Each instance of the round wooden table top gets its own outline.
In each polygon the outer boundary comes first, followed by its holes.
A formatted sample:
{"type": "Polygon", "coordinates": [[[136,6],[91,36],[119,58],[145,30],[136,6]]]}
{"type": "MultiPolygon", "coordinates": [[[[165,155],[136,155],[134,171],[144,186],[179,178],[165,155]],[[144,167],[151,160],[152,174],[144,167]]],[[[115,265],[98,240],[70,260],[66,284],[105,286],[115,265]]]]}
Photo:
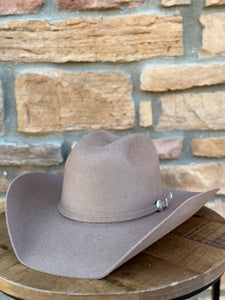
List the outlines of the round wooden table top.
{"type": "Polygon", "coordinates": [[[0,290],[12,296],[24,299],[33,299],[37,300],[44,299],[76,299],[80,300],[99,299],[105,300],[118,299],[122,300],[151,299],[172,299],[192,292],[205,286],[220,276],[225,270],[225,222],[224,218],[208,208],[204,207],[187,221],[170,233],[103,279],[97,280],[75,279],[50,275],[30,269],[19,263],[13,252],[8,236],[4,214],[0,214],[0,290]]]}

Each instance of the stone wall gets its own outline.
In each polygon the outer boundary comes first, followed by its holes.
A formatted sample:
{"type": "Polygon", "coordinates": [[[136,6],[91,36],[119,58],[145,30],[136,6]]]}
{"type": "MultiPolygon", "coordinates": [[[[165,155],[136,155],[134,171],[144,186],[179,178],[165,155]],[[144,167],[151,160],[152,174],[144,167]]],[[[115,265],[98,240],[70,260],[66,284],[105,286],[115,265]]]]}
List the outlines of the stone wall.
{"type": "Polygon", "coordinates": [[[132,133],[142,133],[152,138],[159,155],[164,185],[173,188],[197,191],[220,186],[219,195],[210,203],[224,214],[225,178],[225,7],[225,0],[122,0],[73,1],[65,0],[0,0],[0,191],[1,195],[0,210],[4,210],[4,198],[8,185],[18,175],[36,170],[43,170],[55,173],[63,171],[64,164],[72,145],[90,130],[105,129],[122,136],[132,133]]]}
{"type": "MultiPolygon", "coordinates": [[[[61,172],[72,145],[90,130],[107,129],[121,136],[136,132],[144,133],[153,139],[160,158],[164,185],[172,188],[194,190],[201,190],[217,186],[221,188],[216,201],[224,201],[225,189],[225,64],[224,60],[225,48],[225,0],[164,0],[160,1],[138,0],[71,1],[67,0],[14,0],[8,1],[0,0],[0,192],[3,199],[9,184],[17,175],[35,170],[61,172]]],[[[0,207],[5,204],[2,199],[0,207]]]]}

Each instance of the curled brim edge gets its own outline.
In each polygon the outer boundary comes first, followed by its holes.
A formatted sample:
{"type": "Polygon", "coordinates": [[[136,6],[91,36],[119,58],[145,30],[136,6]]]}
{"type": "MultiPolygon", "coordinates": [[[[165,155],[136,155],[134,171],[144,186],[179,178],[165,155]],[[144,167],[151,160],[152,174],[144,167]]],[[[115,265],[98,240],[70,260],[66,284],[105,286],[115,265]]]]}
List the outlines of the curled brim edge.
{"type": "Polygon", "coordinates": [[[6,196],[6,218],[9,235],[15,254],[21,263],[33,269],[60,276],[79,278],[100,279],[106,276],[121,265],[171,231],[197,212],[206,202],[214,196],[219,189],[215,188],[204,192],[193,192],[164,189],[165,193],[172,192],[174,197],[167,209],[132,221],[103,224],[94,224],[78,222],[64,217],[58,212],[57,208],[61,195],[64,176],[41,172],[26,173],[18,177],[11,183],[6,196]]]}

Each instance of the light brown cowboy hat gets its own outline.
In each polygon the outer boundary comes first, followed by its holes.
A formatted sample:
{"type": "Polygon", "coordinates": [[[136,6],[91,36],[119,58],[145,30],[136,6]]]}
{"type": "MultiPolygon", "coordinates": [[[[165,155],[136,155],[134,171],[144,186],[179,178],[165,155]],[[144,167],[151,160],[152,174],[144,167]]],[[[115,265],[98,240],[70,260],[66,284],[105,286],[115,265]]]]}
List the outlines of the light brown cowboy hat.
{"type": "Polygon", "coordinates": [[[38,172],[23,175],[14,180],[7,193],[6,206],[7,224],[12,245],[16,255],[20,262],[29,267],[41,271],[57,275],[81,278],[97,279],[105,277],[116,268],[175,228],[195,213],[216,193],[218,189],[214,189],[198,193],[164,189],[161,184],[158,156],[151,140],[144,135],[138,134],[129,135],[121,138],[103,131],[97,131],[87,135],[78,142],[71,152],[66,163],[64,176],[38,172]]]}

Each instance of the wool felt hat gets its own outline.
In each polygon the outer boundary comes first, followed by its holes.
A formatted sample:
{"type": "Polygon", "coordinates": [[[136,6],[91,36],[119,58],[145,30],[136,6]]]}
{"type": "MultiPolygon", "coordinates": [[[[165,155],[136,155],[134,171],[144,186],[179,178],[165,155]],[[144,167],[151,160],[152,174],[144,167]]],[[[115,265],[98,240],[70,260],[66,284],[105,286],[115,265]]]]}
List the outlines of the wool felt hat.
{"type": "Polygon", "coordinates": [[[85,135],[73,148],[66,162],[64,176],[41,172],[30,173],[20,176],[13,181],[8,190],[6,201],[6,218],[10,238],[15,254],[21,263],[31,268],[48,273],[57,275],[80,278],[99,279],[106,276],[115,269],[182,223],[196,212],[216,193],[218,189],[213,189],[203,192],[191,192],[166,189],[162,187],[160,173],[158,156],[151,140],[143,134],[134,134],[119,138],[113,134],[103,131],[98,131],[85,135]]]}

